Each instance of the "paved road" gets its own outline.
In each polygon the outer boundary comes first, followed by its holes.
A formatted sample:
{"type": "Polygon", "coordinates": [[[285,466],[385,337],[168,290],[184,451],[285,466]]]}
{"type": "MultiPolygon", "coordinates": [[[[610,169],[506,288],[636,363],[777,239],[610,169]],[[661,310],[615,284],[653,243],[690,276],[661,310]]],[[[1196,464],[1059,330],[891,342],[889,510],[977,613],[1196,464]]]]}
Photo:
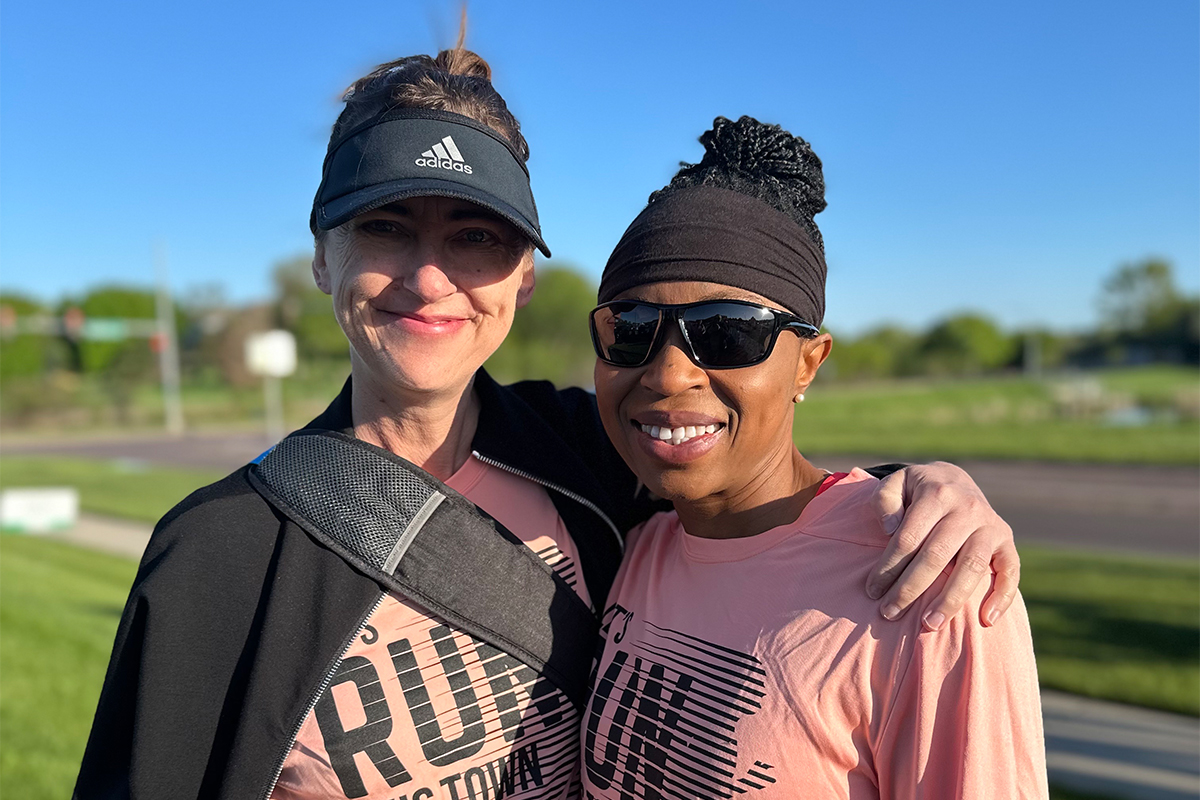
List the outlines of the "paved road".
{"type": "Polygon", "coordinates": [[[1047,751],[1047,763],[1052,783],[1078,791],[1131,800],[1194,800],[1200,797],[1200,719],[1093,700],[1056,692],[1042,691],[1042,699],[1047,751]]]}
{"type": "MultiPolygon", "coordinates": [[[[1200,467],[1156,467],[1109,465],[1056,465],[1043,463],[966,461],[961,464],[972,474],[992,503],[1017,532],[1017,541],[1200,557],[1200,467]]],[[[56,454],[101,458],[127,458],[158,464],[232,470],[261,453],[270,443],[259,433],[197,434],[178,439],[157,435],[118,439],[84,438],[57,441],[5,439],[3,453],[56,454]]],[[[886,456],[856,458],[815,456],[813,462],[830,469],[844,469],[857,464],[874,464],[897,460],[886,456]]]]}
{"type": "Polygon", "coordinates": [[[224,433],[219,434],[192,434],[177,438],[156,434],[136,435],[122,438],[84,437],[69,439],[41,439],[7,436],[1,449],[4,454],[59,455],[103,459],[129,459],[170,466],[224,470],[233,470],[263,452],[271,443],[262,433],[224,433]]]}
{"type": "MultiPolygon", "coordinates": [[[[1173,467],[1117,465],[1052,464],[1035,462],[963,461],[959,464],[971,474],[995,508],[1013,528],[1019,543],[1033,542],[1091,549],[1108,549],[1200,558],[1200,467],[1173,467]]],[[[856,464],[886,463],[893,458],[854,459],[843,457],[813,458],[815,464],[840,471],[856,464]]]]}
{"type": "MultiPolygon", "coordinates": [[[[1042,694],[1048,767],[1052,784],[1120,800],[1200,800],[1200,719],[1098,701],[1046,690],[1042,694]]],[[[74,543],[138,559],[151,533],[148,526],[84,515],[74,529],[56,535],[74,543]]]]}

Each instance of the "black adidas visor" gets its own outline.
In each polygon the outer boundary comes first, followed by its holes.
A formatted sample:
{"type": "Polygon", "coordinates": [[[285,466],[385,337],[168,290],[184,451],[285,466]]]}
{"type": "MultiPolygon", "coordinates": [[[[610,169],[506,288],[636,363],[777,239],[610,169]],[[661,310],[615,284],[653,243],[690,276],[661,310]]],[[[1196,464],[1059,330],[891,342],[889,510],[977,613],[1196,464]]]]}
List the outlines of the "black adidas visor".
{"type": "Polygon", "coordinates": [[[522,231],[547,258],[551,254],[543,240],[527,168],[510,143],[493,130],[465,116],[436,110],[404,108],[388,110],[351,129],[331,147],[324,162],[322,181],[315,197],[311,223],[314,235],[320,230],[331,230],[358,215],[399,200],[422,196],[450,197],[472,202],[499,215],[522,231]]]}

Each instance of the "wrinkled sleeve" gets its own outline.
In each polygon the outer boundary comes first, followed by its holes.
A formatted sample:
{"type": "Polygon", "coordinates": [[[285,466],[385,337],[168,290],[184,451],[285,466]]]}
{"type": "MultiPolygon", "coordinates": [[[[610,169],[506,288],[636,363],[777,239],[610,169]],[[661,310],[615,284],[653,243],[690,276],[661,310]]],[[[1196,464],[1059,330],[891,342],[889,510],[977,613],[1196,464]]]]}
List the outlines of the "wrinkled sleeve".
{"type": "MultiPolygon", "coordinates": [[[[890,800],[969,798],[1048,798],[1043,733],[1038,684],[1027,612],[1020,597],[994,627],[984,628],[978,621],[978,609],[987,587],[982,585],[966,608],[935,632],[922,631],[906,638],[897,666],[898,676],[873,748],[881,799],[890,800]]],[[[925,608],[910,609],[909,617],[919,621],[925,608]]]]}

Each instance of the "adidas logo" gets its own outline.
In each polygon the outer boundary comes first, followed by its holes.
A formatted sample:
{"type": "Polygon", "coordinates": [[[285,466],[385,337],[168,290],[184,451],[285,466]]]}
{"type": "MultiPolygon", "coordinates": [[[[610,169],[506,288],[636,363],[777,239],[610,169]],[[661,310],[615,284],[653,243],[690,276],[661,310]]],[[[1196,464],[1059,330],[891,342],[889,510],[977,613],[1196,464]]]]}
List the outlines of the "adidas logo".
{"type": "Polygon", "coordinates": [[[472,167],[466,163],[451,136],[446,136],[439,142],[433,145],[431,149],[425,151],[415,160],[415,164],[422,167],[441,168],[461,172],[465,174],[472,174],[472,167]]]}

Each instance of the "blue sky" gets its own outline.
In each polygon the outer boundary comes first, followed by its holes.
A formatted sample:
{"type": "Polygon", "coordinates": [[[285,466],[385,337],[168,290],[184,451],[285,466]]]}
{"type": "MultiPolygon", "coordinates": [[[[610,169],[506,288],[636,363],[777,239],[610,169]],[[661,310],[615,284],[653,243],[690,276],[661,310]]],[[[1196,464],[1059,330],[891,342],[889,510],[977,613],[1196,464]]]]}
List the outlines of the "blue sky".
{"type": "MultiPolygon", "coordinates": [[[[496,84],[524,125],[544,234],[556,256],[597,277],[610,249],[651,192],[668,181],[680,161],[700,158],[699,136],[717,115],[751,114],[808,138],[825,163],[829,209],[819,217],[830,264],[827,325],[852,333],[887,320],[920,327],[958,308],[981,309],[1009,327],[1033,323],[1067,330],[1093,324],[1098,285],[1120,263],[1152,255],[1170,258],[1185,289],[1200,289],[1200,9],[1194,1],[965,4],[864,2],[523,4],[473,0],[468,43],[492,63],[496,84]]],[[[104,283],[150,284],[154,242],[166,242],[174,286],[181,294],[215,282],[235,303],[269,296],[272,263],[312,249],[306,221],[342,88],[381,61],[450,44],[457,28],[457,4],[435,1],[332,5],[312,2],[67,3],[5,3],[0,18],[0,287],[52,300],[104,283]]]]}

